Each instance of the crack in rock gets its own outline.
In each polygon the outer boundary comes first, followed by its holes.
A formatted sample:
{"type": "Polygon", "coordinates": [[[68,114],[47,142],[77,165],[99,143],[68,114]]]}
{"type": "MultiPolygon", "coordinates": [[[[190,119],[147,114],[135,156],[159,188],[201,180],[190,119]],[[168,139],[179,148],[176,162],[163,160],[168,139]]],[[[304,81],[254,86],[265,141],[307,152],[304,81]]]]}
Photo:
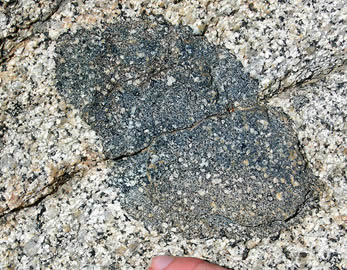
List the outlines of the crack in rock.
{"type": "MultiPolygon", "coordinates": [[[[209,119],[215,118],[218,117],[223,117],[230,113],[229,111],[225,111],[225,113],[219,114],[210,115],[194,123],[189,126],[162,133],[155,137],[146,145],[142,148],[135,152],[125,154],[118,156],[114,158],[107,158],[102,160],[105,161],[116,161],[129,157],[137,155],[145,151],[150,147],[161,137],[170,134],[174,134],[181,131],[187,130],[191,130],[195,128],[205,121],[209,119]]],[[[233,108],[233,113],[236,109],[236,111],[242,111],[255,109],[252,107],[249,108],[236,108],[238,109],[233,108]]]]}
{"type": "Polygon", "coordinates": [[[24,196],[16,195],[12,195],[4,206],[0,210],[0,218],[2,218],[26,208],[36,206],[46,198],[54,194],[65,184],[75,177],[82,178],[89,169],[94,167],[98,165],[99,163],[104,161],[104,157],[98,155],[94,153],[88,153],[88,156],[81,156],[81,160],[76,160],[70,163],[64,162],[54,165],[53,164],[49,165],[50,169],[50,172],[48,176],[48,183],[37,190],[26,192],[24,196]]]}
{"type": "Polygon", "coordinates": [[[291,122],[282,111],[260,106],[257,101],[258,84],[244,72],[242,66],[227,50],[208,43],[204,37],[193,35],[189,29],[170,25],[162,17],[148,17],[140,19],[119,19],[118,23],[90,30],[82,29],[73,34],[67,33],[60,37],[56,50],[56,75],[58,91],[81,112],[81,116],[102,139],[105,155],[112,170],[107,181],[109,187],[120,192],[119,200],[126,211],[147,226],[162,232],[168,232],[173,229],[184,234],[186,238],[197,237],[228,237],[239,239],[255,234],[264,235],[278,231],[295,218],[307,200],[307,194],[315,189],[315,180],[299,150],[299,145],[291,122]]]}
{"type": "MultiPolygon", "coordinates": [[[[48,4],[44,7],[36,7],[41,10],[40,15],[25,16],[25,14],[21,16],[17,14],[18,10],[23,9],[23,13],[28,12],[17,1],[12,2],[4,4],[3,9],[6,11],[5,14],[7,20],[11,21],[11,26],[7,26],[8,28],[6,32],[4,33],[4,37],[0,38],[0,65],[4,62],[8,61],[15,55],[15,51],[33,36],[37,32],[39,32],[39,29],[42,24],[47,21],[56,13],[66,0],[55,0],[48,4]],[[12,19],[7,19],[7,17],[11,18],[12,19]]],[[[33,9],[35,7],[30,7],[33,9]]]]}
{"type": "Polygon", "coordinates": [[[53,194],[57,192],[60,187],[66,183],[76,175],[80,171],[74,171],[68,172],[68,170],[64,171],[62,171],[57,175],[53,178],[52,182],[51,182],[38,191],[36,191],[32,196],[25,198],[21,199],[21,203],[17,206],[13,208],[9,208],[4,211],[0,214],[0,218],[3,218],[7,216],[12,213],[17,212],[23,209],[39,205],[44,199],[53,194]],[[42,196],[37,196],[37,194],[39,194],[42,196]]]}

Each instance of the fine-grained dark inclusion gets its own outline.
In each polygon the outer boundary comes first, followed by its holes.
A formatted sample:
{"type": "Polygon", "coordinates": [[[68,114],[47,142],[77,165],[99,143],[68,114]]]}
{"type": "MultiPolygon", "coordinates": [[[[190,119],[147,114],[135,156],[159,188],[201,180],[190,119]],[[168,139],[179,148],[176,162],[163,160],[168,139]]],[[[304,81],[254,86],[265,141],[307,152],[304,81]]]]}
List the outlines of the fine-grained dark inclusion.
{"type": "Polygon", "coordinates": [[[208,43],[204,37],[192,35],[187,28],[175,27],[167,23],[161,18],[148,18],[139,20],[121,19],[115,24],[91,30],[82,29],[73,34],[65,34],[59,39],[56,50],[56,66],[57,88],[68,101],[81,110],[82,118],[102,137],[105,154],[111,162],[112,172],[108,180],[109,186],[121,189],[120,201],[125,210],[139,220],[159,231],[175,228],[187,237],[199,237],[224,236],[238,238],[253,232],[265,233],[280,229],[286,222],[296,215],[303,206],[311,192],[314,180],[298,148],[298,143],[288,118],[280,111],[264,107],[257,103],[257,83],[244,72],[241,65],[227,50],[208,43]]]}

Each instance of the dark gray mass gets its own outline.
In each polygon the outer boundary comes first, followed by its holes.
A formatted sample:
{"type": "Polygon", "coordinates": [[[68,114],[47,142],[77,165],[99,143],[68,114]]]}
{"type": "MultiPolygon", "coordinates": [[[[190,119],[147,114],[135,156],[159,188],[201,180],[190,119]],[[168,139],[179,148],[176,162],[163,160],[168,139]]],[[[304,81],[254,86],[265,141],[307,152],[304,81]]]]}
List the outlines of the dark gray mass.
{"type": "Polygon", "coordinates": [[[251,105],[255,103],[257,90],[255,81],[249,79],[248,75],[242,71],[242,66],[225,50],[210,44],[203,38],[190,35],[188,31],[174,27],[162,21],[122,21],[105,29],[81,30],[73,35],[66,35],[60,40],[56,50],[57,54],[57,88],[74,105],[82,110],[84,118],[98,133],[104,140],[104,149],[108,157],[113,158],[138,151],[149,144],[153,138],[164,132],[186,127],[212,114],[223,113],[228,105],[237,102],[243,105],[251,105]]]}
{"type": "Polygon", "coordinates": [[[176,227],[188,237],[211,237],[222,234],[232,237],[249,235],[249,228],[262,234],[271,231],[272,227],[280,228],[282,224],[296,214],[299,206],[303,205],[309,193],[312,182],[305,169],[305,162],[299,153],[296,139],[289,127],[285,123],[285,116],[279,112],[254,107],[254,109],[246,110],[209,118],[190,128],[166,134],[159,137],[143,152],[114,164],[114,172],[109,184],[119,187],[125,195],[122,199],[123,206],[133,216],[149,225],[161,228],[166,224],[170,227],[176,227]]]}
{"type": "Polygon", "coordinates": [[[121,19],[118,23],[91,30],[82,29],[73,34],[67,34],[61,37],[57,44],[56,68],[57,88],[68,101],[81,110],[82,117],[102,137],[106,157],[112,161],[112,171],[107,184],[119,189],[122,195],[120,200],[125,210],[137,219],[159,231],[174,228],[189,237],[210,237],[227,236],[236,239],[257,231],[263,233],[279,230],[288,220],[297,215],[311,194],[314,180],[298,148],[297,140],[287,117],[282,112],[257,105],[257,84],[243,70],[241,65],[227,50],[210,44],[202,37],[192,35],[188,29],[170,25],[161,18],[149,18],[138,20],[121,19]]]}

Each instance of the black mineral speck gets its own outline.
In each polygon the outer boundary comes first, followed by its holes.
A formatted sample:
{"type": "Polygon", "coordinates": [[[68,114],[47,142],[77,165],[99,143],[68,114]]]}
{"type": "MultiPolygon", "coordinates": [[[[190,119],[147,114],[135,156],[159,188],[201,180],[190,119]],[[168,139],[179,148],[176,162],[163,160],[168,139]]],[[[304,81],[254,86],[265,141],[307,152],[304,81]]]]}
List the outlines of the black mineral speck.
{"type": "Polygon", "coordinates": [[[143,19],[119,19],[118,23],[91,30],[82,29],[73,34],[65,34],[58,41],[56,51],[56,67],[57,89],[71,103],[81,111],[81,115],[103,140],[104,151],[112,169],[107,186],[118,188],[121,192],[119,199],[124,209],[132,216],[160,232],[166,232],[174,227],[188,237],[231,237],[236,240],[255,233],[262,235],[279,230],[286,222],[296,216],[305,203],[314,181],[299,150],[298,143],[290,121],[283,112],[262,106],[257,103],[258,84],[244,72],[241,64],[225,49],[212,45],[203,37],[194,35],[186,28],[172,26],[159,17],[143,19]]]}

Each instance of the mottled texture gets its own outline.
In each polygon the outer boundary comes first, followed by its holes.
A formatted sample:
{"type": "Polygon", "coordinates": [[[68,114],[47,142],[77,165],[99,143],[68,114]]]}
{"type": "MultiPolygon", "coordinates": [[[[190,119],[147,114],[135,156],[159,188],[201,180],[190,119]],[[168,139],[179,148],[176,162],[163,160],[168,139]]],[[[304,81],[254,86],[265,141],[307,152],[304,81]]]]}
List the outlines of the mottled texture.
{"type": "Polygon", "coordinates": [[[242,66],[225,50],[209,44],[204,38],[191,36],[188,30],[171,26],[162,19],[154,20],[146,20],[121,21],[104,30],[96,29],[92,31],[80,30],[74,35],[65,35],[59,42],[57,50],[57,88],[74,105],[82,110],[83,117],[104,139],[104,148],[110,159],[136,152],[147,146],[155,136],[160,134],[189,126],[207,116],[224,112],[228,107],[239,105],[248,106],[255,103],[257,90],[255,81],[242,71],[242,66]]]}
{"type": "Polygon", "coordinates": [[[190,25],[197,33],[204,33],[211,42],[222,44],[234,54],[242,63],[246,71],[250,72],[251,77],[259,80],[261,98],[268,98],[286,90],[291,91],[295,86],[328,74],[337,66],[343,66],[346,59],[347,24],[346,23],[347,6],[344,1],[321,0],[317,1],[285,0],[250,1],[246,0],[201,0],[179,1],[174,5],[169,1],[161,0],[144,1],[128,0],[123,5],[132,13],[132,6],[138,11],[150,9],[154,14],[163,14],[169,22],[176,24],[190,25]]]}
{"type": "Polygon", "coordinates": [[[64,1],[51,17],[45,17],[59,1],[31,0],[4,0],[0,6],[0,33],[3,56],[0,79],[0,206],[0,269],[107,269],[146,270],[152,257],[158,255],[196,256],[235,270],[254,269],[347,269],[347,219],[346,144],[347,140],[346,111],[346,67],[337,68],[346,57],[345,17],[347,6],[343,0],[290,1],[206,0],[173,1],[163,0],[130,0],[114,1],[102,0],[64,1]],[[225,46],[260,83],[259,96],[271,96],[276,93],[283,92],[276,100],[265,100],[273,105],[282,107],[292,120],[303,152],[308,160],[307,165],[327,187],[319,195],[319,207],[287,221],[288,228],[275,235],[261,239],[254,236],[246,242],[230,238],[188,239],[174,228],[166,227],[167,233],[149,229],[126,213],[120,203],[120,190],[109,184],[110,163],[102,156],[101,140],[79,116],[78,110],[66,104],[64,99],[55,89],[55,55],[56,40],[65,32],[75,33],[79,29],[105,28],[123,16],[128,16],[133,20],[146,14],[161,14],[174,25],[183,24],[193,28],[195,33],[204,35],[210,42],[225,46]],[[72,176],[64,183],[54,176],[66,174],[72,176]],[[23,28],[23,24],[37,20],[33,27],[23,28]]]}
{"type": "Polygon", "coordinates": [[[192,128],[166,134],[155,140],[153,144],[142,153],[114,164],[115,175],[111,179],[110,183],[120,188],[123,195],[122,203],[125,209],[133,216],[151,226],[159,227],[161,231],[165,231],[165,226],[175,227],[187,237],[205,238],[226,236],[236,239],[240,237],[248,238],[251,231],[263,236],[279,228],[298,213],[308,199],[313,179],[309,175],[309,171],[305,170],[305,162],[299,152],[296,138],[283,120],[287,120],[283,114],[256,108],[249,111],[237,111],[233,113],[207,119],[192,128]]]}
{"type": "Polygon", "coordinates": [[[5,65],[1,65],[4,70],[0,72],[0,206],[0,216],[12,211],[35,204],[39,200],[56,191],[56,188],[72,176],[77,174],[81,176],[97,160],[102,158],[102,147],[94,131],[87,129],[88,125],[78,117],[78,111],[66,103],[63,97],[55,90],[52,76],[54,72],[54,46],[42,37],[41,40],[35,39],[22,48],[21,52],[5,65]],[[36,50],[28,52],[24,48],[36,48],[36,50]]]}
{"type": "Polygon", "coordinates": [[[8,0],[0,2],[0,64],[14,56],[15,51],[20,47],[21,43],[26,41],[36,33],[40,32],[40,29],[45,21],[49,20],[52,16],[59,8],[63,1],[64,0],[43,1],[21,0],[22,1],[8,0]]]}
{"type": "Polygon", "coordinates": [[[314,180],[307,169],[289,119],[282,113],[257,105],[257,84],[243,72],[242,67],[226,50],[209,44],[203,37],[193,35],[188,29],[172,26],[160,18],[121,21],[104,29],[80,30],[75,34],[65,34],[57,44],[56,73],[58,90],[76,107],[80,109],[82,117],[102,139],[107,158],[114,161],[114,172],[110,177],[110,184],[120,188],[123,207],[133,216],[156,229],[162,229],[163,224],[177,228],[188,237],[249,237],[249,229],[265,234],[274,227],[278,229],[286,221],[295,216],[306,201],[314,180]]]}

